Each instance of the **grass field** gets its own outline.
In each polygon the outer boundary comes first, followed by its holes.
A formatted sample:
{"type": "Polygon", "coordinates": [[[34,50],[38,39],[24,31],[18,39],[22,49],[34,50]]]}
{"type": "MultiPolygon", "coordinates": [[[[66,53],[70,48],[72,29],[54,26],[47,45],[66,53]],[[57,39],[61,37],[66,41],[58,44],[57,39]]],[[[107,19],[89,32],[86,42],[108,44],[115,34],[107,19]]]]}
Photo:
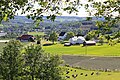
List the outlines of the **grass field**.
{"type": "MultiPolygon", "coordinates": [[[[43,45],[43,49],[47,52],[54,54],[55,53],[62,55],[62,54],[77,55],[87,55],[94,56],[92,55],[97,56],[120,56],[120,44],[115,45],[113,46],[109,46],[106,44],[105,44],[102,46],[89,46],[86,48],[87,47],[82,47],[82,45],[78,46],[80,45],[69,46],[71,47],[66,47],[62,44],[54,44],[56,45],[44,46],[43,45]],[[86,51],[87,49],[87,53],[86,51]]],[[[71,68],[67,68],[67,72],[68,70],[69,72],[67,75],[65,70],[65,74],[62,76],[68,76],[71,77],[66,79],[68,80],[119,80],[120,78],[120,72],[104,72],[96,71],[84,70],[71,68]],[[79,75],[75,78],[73,78],[72,75],[79,75]],[[90,74],[95,73],[92,75],[90,74]],[[81,74],[82,72],[82,76],[81,74]]],[[[0,51],[1,53],[2,49],[6,44],[4,43],[0,43],[0,51]]],[[[23,45],[27,45],[30,43],[28,42],[24,42],[23,45]]],[[[72,60],[71,57],[70,60],[72,60]]],[[[78,58],[75,59],[78,60],[78,58]]],[[[70,61],[73,62],[75,61],[70,61]]]]}
{"type": "Polygon", "coordinates": [[[79,69],[67,68],[64,76],[66,77],[67,76],[71,77],[66,79],[69,80],[120,80],[120,75],[119,77],[120,73],[120,72],[105,72],[95,71],[83,70],[79,69]],[[79,75],[75,78],[73,78],[72,75],[79,75]],[[67,75],[66,72],[69,72],[67,75]]]}
{"type": "Polygon", "coordinates": [[[115,46],[110,46],[107,44],[101,45],[103,46],[99,46],[95,45],[97,46],[92,46],[82,47],[82,45],[75,45],[67,47],[62,44],[54,44],[56,45],[47,46],[43,46],[43,48],[46,52],[58,54],[64,55],[62,54],[76,55],[86,55],[90,56],[88,55],[93,56],[120,56],[120,44],[114,45],[115,46]]]}
{"type": "Polygon", "coordinates": [[[34,35],[32,36],[41,35],[41,36],[46,35],[42,32],[28,32],[29,35],[34,35]]]}
{"type": "MultiPolygon", "coordinates": [[[[80,55],[95,56],[120,56],[120,44],[115,45],[113,46],[109,46],[106,44],[105,44],[102,46],[94,46],[82,47],[82,45],[78,46],[80,45],[76,45],[67,47],[62,44],[54,44],[56,45],[44,46],[43,47],[43,48],[46,52],[54,54],[56,54],[65,55],[63,54],[67,55],[65,54],[70,55],[80,55]]],[[[0,43],[0,51],[1,53],[2,49],[6,44],[4,43],[0,43]]],[[[25,43],[22,44],[24,45],[29,44],[27,42],[25,43]]]]}

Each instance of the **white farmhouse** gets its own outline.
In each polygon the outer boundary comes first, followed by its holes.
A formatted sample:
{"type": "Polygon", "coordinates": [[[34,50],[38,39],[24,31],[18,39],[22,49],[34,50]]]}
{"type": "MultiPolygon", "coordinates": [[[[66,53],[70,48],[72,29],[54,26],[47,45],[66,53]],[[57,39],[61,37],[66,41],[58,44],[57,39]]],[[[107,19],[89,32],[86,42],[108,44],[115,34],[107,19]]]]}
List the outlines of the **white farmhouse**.
{"type": "Polygon", "coordinates": [[[85,38],[81,36],[77,37],[76,36],[69,39],[70,44],[83,44],[83,43],[85,40],[85,38]]]}

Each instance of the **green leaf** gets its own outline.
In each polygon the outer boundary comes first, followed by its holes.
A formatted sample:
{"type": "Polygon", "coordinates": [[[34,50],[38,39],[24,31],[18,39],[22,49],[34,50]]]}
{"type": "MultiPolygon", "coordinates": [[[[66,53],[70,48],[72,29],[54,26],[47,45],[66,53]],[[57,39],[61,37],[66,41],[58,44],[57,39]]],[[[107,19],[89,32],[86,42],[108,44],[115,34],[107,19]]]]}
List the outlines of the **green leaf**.
{"type": "Polygon", "coordinates": [[[5,21],[9,20],[8,19],[8,14],[5,14],[4,18],[2,19],[5,21]]]}

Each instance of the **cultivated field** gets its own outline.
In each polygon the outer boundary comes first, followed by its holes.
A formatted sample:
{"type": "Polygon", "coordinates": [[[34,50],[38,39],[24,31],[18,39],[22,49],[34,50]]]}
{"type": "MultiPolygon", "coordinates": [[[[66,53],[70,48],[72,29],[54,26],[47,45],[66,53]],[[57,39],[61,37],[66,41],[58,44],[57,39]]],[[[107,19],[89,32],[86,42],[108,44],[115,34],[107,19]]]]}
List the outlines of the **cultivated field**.
{"type": "Polygon", "coordinates": [[[82,68],[82,69],[93,70],[108,71],[120,71],[120,57],[102,57],[88,56],[75,56],[67,55],[63,55],[62,58],[65,62],[63,63],[65,64],[69,64],[71,66],[77,67],[75,66],[82,68]]]}

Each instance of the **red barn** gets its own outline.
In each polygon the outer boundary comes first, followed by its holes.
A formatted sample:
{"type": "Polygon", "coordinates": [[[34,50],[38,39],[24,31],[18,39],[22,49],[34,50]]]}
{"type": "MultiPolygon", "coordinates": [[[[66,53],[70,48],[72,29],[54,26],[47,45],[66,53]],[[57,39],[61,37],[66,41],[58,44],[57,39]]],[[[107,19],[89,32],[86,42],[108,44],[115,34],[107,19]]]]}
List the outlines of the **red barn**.
{"type": "Polygon", "coordinates": [[[27,41],[34,42],[35,38],[34,39],[33,35],[22,35],[22,36],[17,38],[17,40],[23,41],[27,41]]]}

